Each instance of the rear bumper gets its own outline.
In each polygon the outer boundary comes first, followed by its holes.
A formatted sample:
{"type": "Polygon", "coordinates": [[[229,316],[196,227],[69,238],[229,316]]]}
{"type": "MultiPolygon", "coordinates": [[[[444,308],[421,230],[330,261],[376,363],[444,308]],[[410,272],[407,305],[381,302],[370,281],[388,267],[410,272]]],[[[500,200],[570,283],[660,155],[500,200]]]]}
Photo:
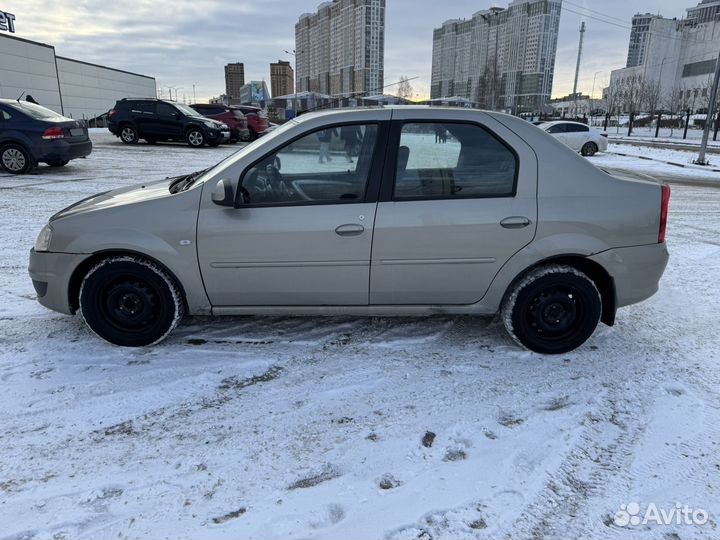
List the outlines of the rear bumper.
{"type": "Polygon", "coordinates": [[[658,291],[660,279],[664,273],[669,257],[666,242],[656,244],[612,249],[595,255],[588,258],[603,266],[614,280],[616,294],[617,308],[640,302],[652,296],[658,291]]]}
{"type": "Polygon", "coordinates": [[[91,154],[92,150],[92,143],[90,140],[78,142],[72,142],[68,140],[56,139],[57,140],[45,141],[35,149],[37,153],[36,158],[37,162],[56,161],[62,161],[85,157],[91,154]]]}
{"type": "Polygon", "coordinates": [[[28,271],[38,296],[38,302],[49,309],[66,314],[72,314],[68,293],[70,280],[73,272],[77,267],[89,255],[83,254],[74,254],[43,252],[39,253],[31,248],[28,271]]]}

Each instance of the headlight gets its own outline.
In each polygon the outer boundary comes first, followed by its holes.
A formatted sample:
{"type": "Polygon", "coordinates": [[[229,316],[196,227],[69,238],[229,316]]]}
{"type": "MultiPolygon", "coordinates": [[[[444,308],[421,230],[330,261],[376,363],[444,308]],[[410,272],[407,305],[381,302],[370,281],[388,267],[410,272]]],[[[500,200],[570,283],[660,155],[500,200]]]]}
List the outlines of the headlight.
{"type": "Polygon", "coordinates": [[[216,126],[216,124],[212,122],[208,121],[205,121],[204,123],[207,127],[211,128],[215,128],[216,126]]]}
{"type": "Polygon", "coordinates": [[[40,232],[36,240],[34,248],[36,252],[45,252],[49,250],[49,246],[51,241],[53,230],[49,224],[46,224],[40,232]]]}

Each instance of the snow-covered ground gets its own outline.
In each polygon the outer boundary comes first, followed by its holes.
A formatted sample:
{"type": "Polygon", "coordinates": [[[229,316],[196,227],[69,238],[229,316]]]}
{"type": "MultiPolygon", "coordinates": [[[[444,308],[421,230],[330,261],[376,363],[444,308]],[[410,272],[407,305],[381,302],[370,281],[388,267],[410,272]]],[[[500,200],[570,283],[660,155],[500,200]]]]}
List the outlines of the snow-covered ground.
{"type": "MultiPolygon", "coordinates": [[[[91,335],[78,319],[49,312],[37,304],[26,270],[27,253],[44,221],[57,210],[95,192],[204,168],[236,149],[232,147],[194,150],[181,145],[123,146],[113,138],[96,133],[93,155],[59,170],[43,167],[25,178],[0,175],[0,217],[4,254],[0,274],[0,538],[499,538],[703,538],[720,536],[720,293],[720,189],[674,186],[668,236],[671,259],[659,293],[647,302],[621,310],[615,328],[602,327],[580,351],[558,357],[544,357],[518,349],[497,322],[462,317],[376,318],[256,317],[188,320],[161,346],[132,350],[113,347],[91,335]],[[621,527],[613,523],[613,514],[633,501],[670,512],[679,503],[709,513],[706,525],[675,524],[621,527]]],[[[636,170],[648,171],[644,160],[636,170]]]]}
{"type": "Polygon", "coordinates": [[[610,143],[607,153],[600,153],[588,159],[598,167],[633,170],[651,175],[656,175],[662,179],[665,175],[669,175],[680,178],[688,178],[712,180],[720,181],[720,173],[713,171],[720,167],[720,155],[712,154],[706,156],[711,166],[703,167],[692,163],[698,156],[697,152],[692,152],[659,148],[622,145],[610,143]],[[668,166],[667,162],[685,165],[685,167],[668,166]],[[619,153],[627,155],[617,155],[619,153]]]}

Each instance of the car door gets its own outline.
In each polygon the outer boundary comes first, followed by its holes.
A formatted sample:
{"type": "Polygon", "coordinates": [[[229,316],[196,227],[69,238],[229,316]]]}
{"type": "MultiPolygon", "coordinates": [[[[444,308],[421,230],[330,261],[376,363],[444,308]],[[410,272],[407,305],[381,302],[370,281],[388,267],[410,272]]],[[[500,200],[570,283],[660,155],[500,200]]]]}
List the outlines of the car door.
{"type": "MultiPolygon", "coordinates": [[[[264,155],[240,170],[238,182],[242,203],[238,208],[219,207],[211,203],[205,186],[198,224],[198,256],[207,293],[213,306],[288,306],[367,305],[369,297],[369,265],[377,195],[386,145],[387,125],[374,120],[351,125],[358,137],[352,149],[340,135],[341,126],[313,129],[270,151],[260,148],[264,155]]],[[[390,111],[379,111],[371,116],[389,119],[390,111]]]]}
{"type": "Polygon", "coordinates": [[[151,101],[133,101],[127,104],[129,108],[130,116],[133,120],[138,130],[141,137],[148,134],[154,134],[157,128],[156,123],[155,106],[155,102],[151,101]]]}
{"type": "Polygon", "coordinates": [[[567,146],[572,147],[572,142],[569,138],[570,134],[568,132],[568,123],[556,123],[549,127],[546,131],[558,140],[567,146]]]}
{"type": "Polygon", "coordinates": [[[537,161],[532,149],[514,133],[485,113],[473,112],[470,121],[467,112],[443,111],[438,120],[433,120],[430,112],[423,116],[412,110],[395,110],[391,138],[397,157],[386,170],[376,217],[371,263],[370,303],[374,305],[429,305],[473,304],[482,298],[499,270],[511,256],[531,242],[535,234],[537,217],[537,161]],[[435,138],[435,133],[445,133],[444,137],[435,138]]]}
{"type": "Polygon", "coordinates": [[[157,102],[155,112],[153,132],[163,137],[177,139],[182,138],[183,134],[183,129],[181,119],[181,114],[179,110],[171,104],[164,102],[157,102]]]}

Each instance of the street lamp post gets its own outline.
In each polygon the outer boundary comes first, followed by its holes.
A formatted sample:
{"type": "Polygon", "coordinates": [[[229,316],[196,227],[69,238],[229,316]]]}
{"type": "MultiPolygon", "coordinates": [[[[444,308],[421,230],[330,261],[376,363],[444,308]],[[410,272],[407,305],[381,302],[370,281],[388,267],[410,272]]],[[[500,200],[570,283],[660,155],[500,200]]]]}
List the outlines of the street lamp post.
{"type": "Polygon", "coordinates": [[[293,84],[294,88],[293,109],[294,116],[297,117],[297,58],[297,54],[295,48],[291,51],[285,50],[285,53],[292,56],[294,60],[294,77],[293,84]]]}

